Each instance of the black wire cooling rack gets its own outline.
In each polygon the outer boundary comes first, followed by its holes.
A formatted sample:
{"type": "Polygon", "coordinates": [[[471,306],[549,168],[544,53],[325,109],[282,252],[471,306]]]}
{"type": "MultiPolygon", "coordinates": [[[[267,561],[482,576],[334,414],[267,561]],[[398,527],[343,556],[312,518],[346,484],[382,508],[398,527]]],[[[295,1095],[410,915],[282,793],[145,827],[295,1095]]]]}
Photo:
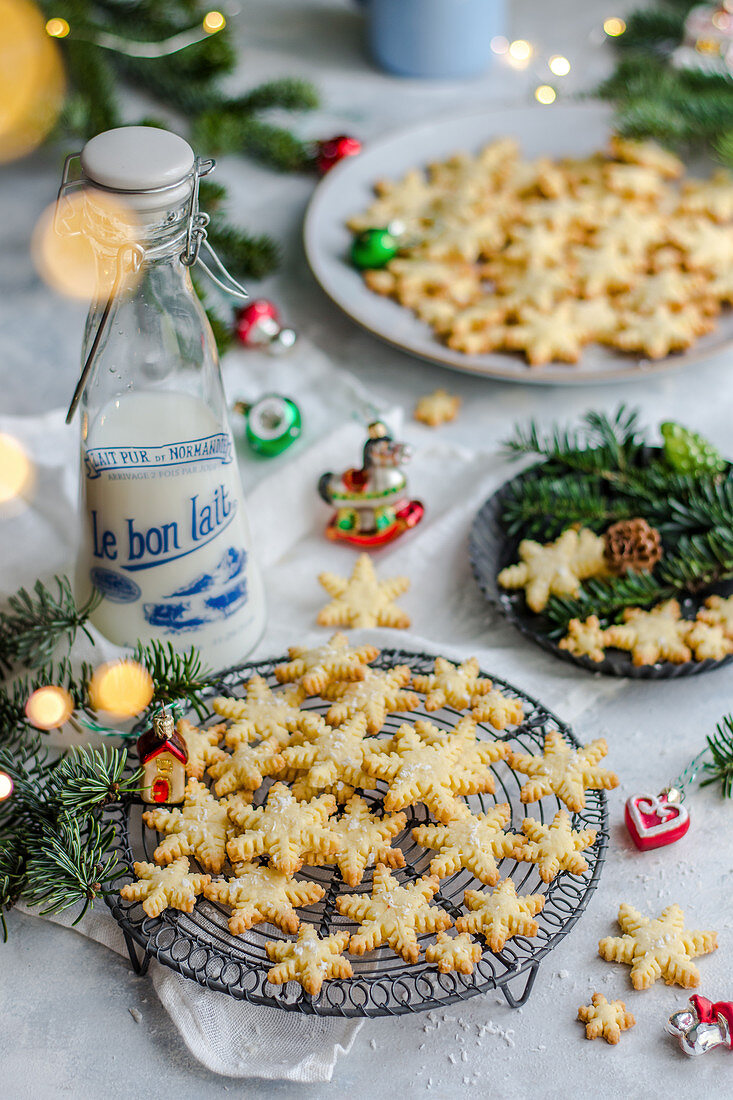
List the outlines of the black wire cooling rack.
{"type": "MultiPolygon", "coordinates": [[[[539,932],[534,938],[513,937],[497,955],[487,948],[470,976],[454,972],[443,974],[423,960],[410,966],[385,946],[363,957],[351,956],[353,979],[325,981],[318,997],[308,996],[297,983],[270,986],[266,974],[271,965],[264,944],[287,937],[273,925],[258,924],[239,937],[228,932],[228,908],[200,897],[192,914],[167,908],[158,918],[147,917],[140,902],[126,902],[117,894],[108,895],[106,901],[123,932],[135,971],[144,975],[152,958],[207,988],[255,1003],[319,1016],[372,1017],[435,1009],[492,989],[500,989],[511,1007],[523,1005],[530,993],[541,961],[574,926],[598,883],[608,840],[608,817],[605,793],[588,790],[584,811],[573,816],[573,828],[595,828],[598,839],[585,854],[589,868],[581,877],[562,872],[550,885],[543,884],[534,865],[507,858],[500,863],[501,878],[512,877],[519,893],[545,893],[545,906],[537,918],[539,932]]],[[[158,834],[142,825],[142,803],[112,806],[106,811],[116,827],[112,850],[119,856],[121,869],[116,888],[133,879],[132,860],[151,860],[158,834]]],[[[515,773],[500,760],[492,766],[496,787],[495,794],[467,796],[465,800],[475,812],[485,812],[498,802],[508,801],[513,814],[509,829],[519,832],[525,815],[549,822],[562,804],[554,796],[525,807],[518,794],[526,777],[515,773]]],[[[342,929],[355,931],[355,924],[335,911],[336,897],[346,893],[370,893],[372,881],[370,868],[357,888],[345,886],[336,867],[307,867],[298,877],[318,881],[327,891],[320,903],[298,910],[301,920],[315,924],[321,934],[342,929]]],[[[497,677],[491,677],[498,688],[522,701],[526,717],[521,726],[505,732],[504,737],[516,750],[541,753],[547,731],[558,730],[576,747],[579,743],[568,726],[533,698],[497,677]]],[[[410,829],[431,819],[422,804],[408,809],[406,828],[392,842],[404,852],[406,866],[393,872],[400,882],[411,882],[427,872],[434,853],[415,844],[410,829]]],[[[442,881],[432,904],[442,906],[454,920],[464,912],[462,901],[466,888],[490,890],[465,869],[442,881]]],[[[241,695],[243,682],[256,671],[274,685],[273,669],[282,659],[248,664],[224,673],[206,695],[241,695]]],[[[435,656],[399,650],[384,650],[372,666],[382,669],[406,663],[415,674],[431,673],[435,656]]],[[[407,715],[390,715],[380,736],[391,736],[402,722],[425,717],[444,730],[454,727],[461,715],[450,707],[429,714],[421,707],[407,715]]],[[[385,785],[379,782],[376,790],[363,794],[379,812],[385,785]]],[[[329,704],[310,698],[303,706],[324,712],[329,704]]],[[[503,737],[485,724],[478,728],[490,737],[503,737]]],[[[422,957],[432,934],[419,936],[422,957]]],[[[255,796],[256,805],[264,802],[267,784],[255,796]]]]}

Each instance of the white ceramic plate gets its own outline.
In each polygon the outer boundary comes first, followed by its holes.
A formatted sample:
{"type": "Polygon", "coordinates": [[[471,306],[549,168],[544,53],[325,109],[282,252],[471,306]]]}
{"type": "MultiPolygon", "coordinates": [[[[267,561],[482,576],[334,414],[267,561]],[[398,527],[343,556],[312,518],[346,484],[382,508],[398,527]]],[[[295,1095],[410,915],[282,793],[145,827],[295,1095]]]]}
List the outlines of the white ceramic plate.
{"type": "Polygon", "coordinates": [[[606,106],[595,104],[492,108],[442,118],[392,134],[368,146],[358,157],[347,158],[330,171],[316,189],[307,210],[304,226],[305,251],[313,273],[327,295],[355,321],[381,339],[419,357],[453,368],[497,379],[534,384],[572,384],[630,380],[700,361],[733,346],[733,310],[722,313],[715,331],[701,338],[689,351],[654,361],[589,344],[579,365],[556,364],[530,369],[522,356],[501,352],[470,356],[449,348],[439,342],[428,325],[396,302],[371,292],[348,260],[352,236],[345,224],[348,217],[365,209],[373,199],[374,180],[401,176],[409,169],[449,155],[460,149],[475,151],[490,140],[504,136],[516,136],[525,155],[584,156],[603,147],[609,135],[611,114],[606,106]]]}

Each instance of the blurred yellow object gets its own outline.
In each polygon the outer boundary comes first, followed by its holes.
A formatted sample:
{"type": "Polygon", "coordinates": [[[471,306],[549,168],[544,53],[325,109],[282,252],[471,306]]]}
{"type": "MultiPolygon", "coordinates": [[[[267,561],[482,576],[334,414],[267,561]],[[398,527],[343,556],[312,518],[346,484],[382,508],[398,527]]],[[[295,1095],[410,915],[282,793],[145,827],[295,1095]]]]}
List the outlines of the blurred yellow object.
{"type": "Polygon", "coordinates": [[[0,163],[23,157],[41,144],[55,123],[63,103],[65,88],[65,77],[58,46],[49,35],[39,10],[28,0],[0,0],[0,150],[0,163]]]}
{"type": "Polygon", "coordinates": [[[26,703],[25,712],[30,723],[38,729],[49,730],[60,728],[69,719],[74,709],[74,703],[71,695],[66,689],[55,685],[48,685],[39,688],[30,695],[26,703]]]}
{"type": "Polygon", "coordinates": [[[144,710],[152,700],[154,688],[153,680],[149,672],[136,661],[120,659],[103,664],[96,669],[88,685],[89,700],[94,710],[103,711],[118,718],[127,718],[135,716],[144,710]]]}
{"type": "Polygon", "coordinates": [[[222,30],[226,24],[226,20],[223,14],[215,9],[206,14],[202,22],[203,30],[208,34],[213,34],[222,30]]]}
{"type": "Polygon", "coordinates": [[[10,797],[13,791],[14,787],[13,781],[8,774],[4,772],[0,772],[0,801],[3,801],[10,797]]]}
{"type": "Polygon", "coordinates": [[[0,505],[18,499],[28,487],[32,474],[32,464],[18,442],[9,435],[0,432],[0,505]]]}
{"type": "MultiPolygon", "coordinates": [[[[98,294],[108,294],[112,288],[117,272],[116,256],[120,248],[134,239],[136,225],[134,214],[121,198],[95,190],[92,201],[84,191],[73,192],[62,199],[62,207],[56,217],[56,203],[49,207],[41,216],[34,231],[32,242],[33,260],[40,275],[49,286],[66,296],[87,300],[98,294]],[[91,243],[92,237],[101,253],[107,253],[106,262],[97,265],[91,243]]],[[[126,286],[130,285],[128,272],[126,286]]]]}
{"type": "Polygon", "coordinates": [[[525,40],[519,39],[511,42],[509,46],[509,55],[516,61],[527,61],[531,56],[533,51],[530,43],[525,40]]]}
{"type": "Polygon", "coordinates": [[[561,76],[565,76],[570,72],[571,66],[567,58],[561,55],[555,55],[550,58],[548,64],[550,69],[554,75],[561,76]]]}
{"type": "Polygon", "coordinates": [[[538,102],[544,105],[552,104],[556,98],[556,91],[549,85],[540,85],[535,90],[534,96],[538,102]]]}
{"type": "Polygon", "coordinates": [[[65,38],[70,32],[70,25],[64,18],[52,18],[47,21],[45,27],[46,33],[50,36],[56,38],[65,38]]]}
{"type": "Polygon", "coordinates": [[[621,17],[608,17],[603,24],[603,29],[606,34],[611,37],[617,37],[623,34],[626,29],[626,23],[621,17]]]}

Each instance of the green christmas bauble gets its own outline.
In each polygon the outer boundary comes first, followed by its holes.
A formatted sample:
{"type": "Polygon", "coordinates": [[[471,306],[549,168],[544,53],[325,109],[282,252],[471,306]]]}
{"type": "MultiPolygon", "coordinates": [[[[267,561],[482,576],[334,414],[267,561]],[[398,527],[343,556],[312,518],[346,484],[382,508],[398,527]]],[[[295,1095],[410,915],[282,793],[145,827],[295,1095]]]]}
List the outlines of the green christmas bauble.
{"type": "Polygon", "coordinates": [[[254,451],[266,457],[272,457],[280,454],[300,436],[302,428],[302,420],[300,411],[296,403],[289,398],[276,394],[271,394],[262,398],[249,408],[246,414],[246,436],[249,444],[254,451]]]}
{"type": "Polygon", "coordinates": [[[399,243],[397,239],[389,229],[384,228],[370,228],[362,231],[354,239],[351,251],[351,259],[354,266],[361,270],[380,268],[386,265],[397,253],[399,249],[399,243]]]}
{"type": "Polygon", "coordinates": [[[668,464],[677,472],[683,474],[705,474],[724,473],[729,465],[714,446],[702,436],[685,428],[676,422],[663,422],[660,429],[663,439],[664,456],[668,464]]]}

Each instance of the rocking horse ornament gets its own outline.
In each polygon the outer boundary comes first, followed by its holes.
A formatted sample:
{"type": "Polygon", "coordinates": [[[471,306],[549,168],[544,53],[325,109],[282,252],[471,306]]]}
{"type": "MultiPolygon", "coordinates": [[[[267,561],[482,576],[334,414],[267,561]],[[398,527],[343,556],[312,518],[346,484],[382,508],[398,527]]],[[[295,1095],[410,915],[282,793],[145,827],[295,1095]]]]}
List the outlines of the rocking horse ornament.
{"type": "Polygon", "coordinates": [[[402,468],[411,458],[411,448],[406,444],[393,441],[383,423],[375,422],[369,425],[369,436],[363,449],[363,465],[361,469],[352,468],[339,475],[325,473],[319,480],[318,490],[323,500],[335,507],[336,511],[325,532],[330,539],[349,543],[360,548],[376,548],[387,544],[407,530],[416,526],[423,517],[424,509],[420,502],[408,499],[407,481],[402,468]]]}

